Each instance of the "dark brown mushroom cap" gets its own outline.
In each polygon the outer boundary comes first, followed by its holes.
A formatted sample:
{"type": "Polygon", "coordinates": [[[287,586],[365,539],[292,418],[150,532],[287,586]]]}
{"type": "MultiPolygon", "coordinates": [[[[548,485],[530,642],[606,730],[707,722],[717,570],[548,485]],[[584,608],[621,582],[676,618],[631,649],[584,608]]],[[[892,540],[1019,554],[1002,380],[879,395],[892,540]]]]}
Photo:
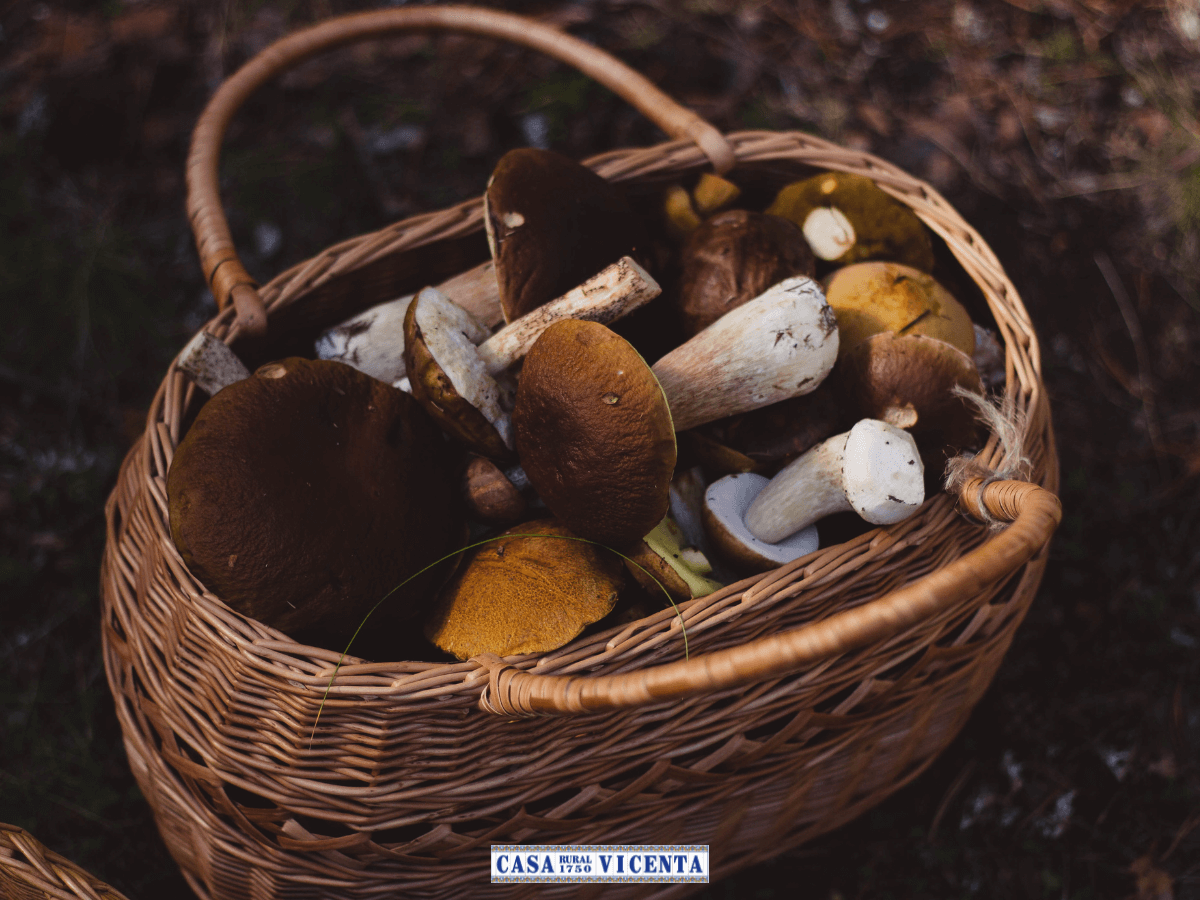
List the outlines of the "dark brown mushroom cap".
{"type": "Polygon", "coordinates": [[[427,637],[444,651],[464,660],[485,652],[502,656],[549,651],[561,647],[578,635],[584,627],[604,617],[614,608],[622,578],[622,562],[614,553],[578,539],[570,530],[555,520],[539,520],[511,527],[501,537],[478,548],[452,581],[441,591],[424,629],[427,637]]]}
{"type": "Polygon", "coordinates": [[[646,234],[644,226],[627,201],[622,190],[579,163],[551,151],[523,147],[506,153],[494,170],[485,195],[485,218],[505,320],[509,322],[573,288],[627,254],[645,265],[646,234]]]}
{"type": "MultiPolygon", "coordinates": [[[[167,489],[172,537],[190,571],[210,590],[238,612],[287,632],[315,625],[342,634],[353,630],[366,610],[413,573],[453,549],[461,538],[461,517],[445,441],[411,396],[341,363],[291,358],[267,365],[208,400],[177,449],[168,474],[167,489]]],[[[411,606],[431,588],[425,575],[392,596],[386,605],[393,610],[411,606]]]]}
{"type": "Polygon", "coordinates": [[[417,318],[424,301],[421,294],[409,304],[404,320],[404,362],[413,396],[442,430],[468,449],[483,456],[502,460],[511,458],[512,453],[501,434],[485,414],[457,390],[451,378],[431,352],[417,318]]]}
{"type": "Polygon", "coordinates": [[[467,463],[463,478],[463,497],[469,514],[480,521],[507,525],[519,520],[526,513],[527,503],[518,489],[499,467],[489,460],[478,456],[472,456],[467,463]]]}
{"type": "Polygon", "coordinates": [[[524,362],[512,417],[516,449],[528,479],[548,508],[577,534],[619,548],[648,534],[668,512],[670,482],[676,459],[676,443],[669,409],[660,385],[645,362],[629,343],[600,323],[566,320],[551,325],[532,347],[524,362]]]}
{"type": "Polygon", "coordinates": [[[973,447],[979,426],[973,407],[951,392],[955,386],[974,392],[981,392],[980,377],[972,359],[949,343],[923,335],[899,336],[885,332],[864,340],[837,363],[836,377],[846,397],[863,418],[877,419],[910,431],[925,451],[937,442],[961,449],[973,447]]]}
{"type": "Polygon", "coordinates": [[[799,227],[792,222],[774,215],[738,209],[721,213],[705,221],[693,231],[684,249],[679,304],[687,335],[694,335],[732,309],[755,298],[772,285],[794,275],[815,276],[815,259],[799,227]]]}
{"type": "Polygon", "coordinates": [[[865,176],[843,173],[828,172],[785,186],[779,193],[767,212],[787,218],[803,228],[809,215],[819,208],[839,209],[854,229],[854,243],[835,261],[840,265],[871,259],[885,259],[907,264],[925,272],[932,271],[934,260],[929,234],[913,211],[884,192],[865,176]]]}

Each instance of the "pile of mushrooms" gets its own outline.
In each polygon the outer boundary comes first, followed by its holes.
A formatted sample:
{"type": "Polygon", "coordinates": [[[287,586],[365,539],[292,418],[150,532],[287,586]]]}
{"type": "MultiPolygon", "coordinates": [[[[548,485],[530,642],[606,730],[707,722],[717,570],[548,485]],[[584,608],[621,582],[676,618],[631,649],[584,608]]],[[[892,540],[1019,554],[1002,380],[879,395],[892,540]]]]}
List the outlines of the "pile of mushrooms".
{"type": "Polygon", "coordinates": [[[745,573],[770,569],[818,551],[823,518],[851,516],[865,528],[899,522],[918,511],[949,453],[974,448],[981,435],[955,388],[981,391],[997,379],[996,342],[939,283],[929,233],[913,213],[863,178],[827,172],[784,187],[766,210],[737,206],[744,194],[735,180],[709,175],[665,189],[659,222],[588,168],[548,151],[523,149],[501,159],[484,195],[490,261],[439,284],[362,312],[317,337],[314,360],[287,359],[248,373],[224,344],[202,334],[178,362],[211,397],[178,449],[168,482],[173,538],[197,578],[240,611],[286,631],[345,633],[377,599],[421,567],[473,540],[484,542],[450,566],[412,583],[401,603],[439,650],[456,658],[546,652],[626,610],[701,597],[745,573]],[[640,330],[612,326],[648,305],[683,338],[664,353],[640,330]],[[311,447],[307,462],[291,462],[286,448],[311,447]],[[228,488],[234,471],[247,478],[245,487],[228,488]]]}

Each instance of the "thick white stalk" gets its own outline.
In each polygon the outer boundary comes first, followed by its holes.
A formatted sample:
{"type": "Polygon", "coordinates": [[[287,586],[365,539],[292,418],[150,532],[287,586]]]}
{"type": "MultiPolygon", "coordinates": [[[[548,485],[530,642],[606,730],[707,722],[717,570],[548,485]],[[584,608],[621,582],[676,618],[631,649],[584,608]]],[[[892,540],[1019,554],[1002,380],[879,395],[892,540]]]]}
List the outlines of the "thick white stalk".
{"type": "Polygon", "coordinates": [[[202,331],[186,344],[179,356],[178,367],[189,375],[199,388],[211,396],[228,385],[249,377],[251,373],[228,346],[208,332],[202,331]]]}
{"type": "Polygon", "coordinates": [[[849,436],[848,432],[828,439],[805,453],[776,474],[750,505],[745,515],[745,523],[750,532],[761,541],[773,544],[831,514],[852,510],[841,479],[845,447],[849,436]]]}
{"type": "Polygon", "coordinates": [[[523,357],[541,334],[554,322],[565,319],[579,319],[606,324],[627,315],[661,293],[661,287],[647,272],[630,257],[624,257],[569,292],[531,311],[508,325],[478,346],[479,356],[489,374],[495,375],[506,370],[517,360],[523,357]]]}
{"type": "Polygon", "coordinates": [[[683,431],[707,422],[748,411],[811,392],[826,378],[836,359],[838,347],[837,321],[819,286],[812,279],[802,276],[786,279],[752,300],[734,309],[656,362],[652,368],[667,398],[676,431],[683,431]]]}

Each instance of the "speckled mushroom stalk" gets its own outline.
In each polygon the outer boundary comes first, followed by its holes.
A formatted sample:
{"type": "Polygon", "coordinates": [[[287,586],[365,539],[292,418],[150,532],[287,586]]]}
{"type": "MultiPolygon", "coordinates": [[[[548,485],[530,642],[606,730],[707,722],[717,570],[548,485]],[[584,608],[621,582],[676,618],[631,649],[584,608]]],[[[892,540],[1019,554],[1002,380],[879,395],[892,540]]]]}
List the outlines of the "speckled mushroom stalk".
{"type": "Polygon", "coordinates": [[[188,374],[199,388],[211,396],[227,386],[249,377],[250,373],[248,369],[228,346],[208,332],[203,331],[195,335],[181,351],[177,364],[178,368],[188,374]]]}
{"type": "Polygon", "coordinates": [[[848,432],[826,440],[789,464],[760,492],[745,514],[745,525],[757,539],[773,544],[833,513],[852,510],[869,523],[879,525],[899,522],[916,512],[924,499],[923,467],[915,441],[907,432],[877,420],[863,419],[848,432]]]}
{"type": "Polygon", "coordinates": [[[512,407],[498,378],[525,354],[545,329],[556,321],[575,319],[605,323],[621,318],[657,296],[662,290],[652,277],[630,257],[624,257],[562,296],[536,308],[483,341],[487,331],[479,322],[435,289],[425,289],[409,307],[405,320],[405,361],[414,395],[442,427],[477,453],[494,458],[504,456],[513,447],[507,410],[512,407]]]}
{"type": "Polygon", "coordinates": [[[837,321],[819,286],[810,278],[800,276],[786,279],[752,300],[732,310],[651,366],[668,400],[675,430],[681,432],[705,423],[811,392],[825,379],[836,361],[839,343],[837,321]]]}

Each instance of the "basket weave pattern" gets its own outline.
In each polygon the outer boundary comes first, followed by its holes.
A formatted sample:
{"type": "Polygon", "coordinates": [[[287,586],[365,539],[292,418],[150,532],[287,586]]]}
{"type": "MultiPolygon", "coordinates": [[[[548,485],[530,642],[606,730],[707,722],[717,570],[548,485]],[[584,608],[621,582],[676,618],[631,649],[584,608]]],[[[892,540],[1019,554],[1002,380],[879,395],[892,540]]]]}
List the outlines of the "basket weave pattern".
{"type": "MultiPolygon", "coordinates": [[[[294,643],[278,632],[233,612],[187,572],[170,538],[165,480],[184,420],[200,401],[186,377],[172,366],[152,403],[145,434],[127,457],[107,508],[109,532],[102,572],[104,656],[131,765],[171,851],[198,894],[205,899],[451,897],[485,885],[490,843],[709,843],[716,877],[763,860],[850,820],[917,776],[954,737],[989,684],[1036,591],[1046,560],[1045,548],[1027,563],[857,649],[827,653],[811,666],[751,683],[592,715],[522,718],[485,711],[479,701],[495,675],[477,663],[345,662],[333,677],[339,654],[294,643]]],[[[941,493],[906,522],[874,531],[681,606],[691,657],[700,657],[878,604],[880,598],[994,541],[955,510],[953,498],[941,493]]],[[[1031,420],[1025,451],[1033,462],[1031,481],[1053,492],[1058,470],[1034,331],[1015,291],[988,247],[935,190],[881,160],[799,133],[743,132],[725,136],[739,164],[788,163],[864,174],[910,207],[945,241],[986,296],[1007,347],[1009,395],[1031,420]]],[[[340,287],[368,269],[377,283],[389,260],[410,249],[482,230],[482,203],[476,199],[339,244],[278,276],[258,292],[270,313],[301,303],[316,320],[346,314],[340,287]]],[[[506,660],[519,671],[592,677],[639,671],[684,658],[683,632],[672,610],[665,611],[548,653],[506,660]]],[[[610,181],[656,181],[699,172],[710,161],[694,143],[677,141],[599,155],[587,163],[610,181]]],[[[489,896],[591,896],[594,887],[487,886],[489,896]]],[[[686,887],[627,886],[611,896],[682,896],[686,887]]],[[[400,293],[382,282],[355,300],[362,308],[400,293]]],[[[207,329],[224,338],[235,324],[229,307],[207,329]]],[[[994,438],[980,458],[999,461],[994,438]]]]}
{"type": "Polygon", "coordinates": [[[25,830],[15,826],[0,823],[0,896],[8,900],[126,900],[125,896],[99,880],[69,860],[51,851],[25,830]]]}

